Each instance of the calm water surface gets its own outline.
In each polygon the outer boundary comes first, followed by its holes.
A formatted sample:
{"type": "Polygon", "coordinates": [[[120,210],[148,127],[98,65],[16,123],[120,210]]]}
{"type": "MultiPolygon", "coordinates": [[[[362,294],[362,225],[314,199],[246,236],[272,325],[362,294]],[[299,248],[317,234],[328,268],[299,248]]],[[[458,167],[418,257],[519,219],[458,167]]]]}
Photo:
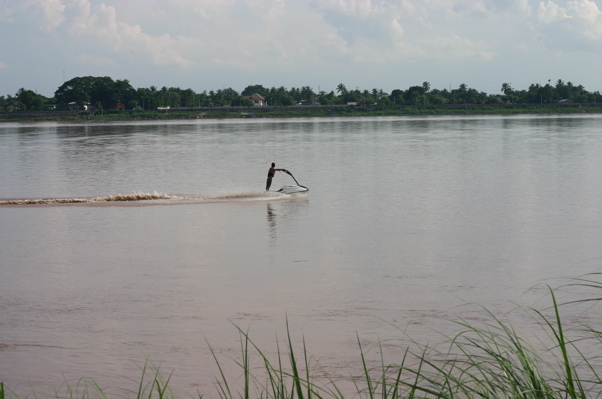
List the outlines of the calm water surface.
{"type": "MultiPolygon", "coordinates": [[[[602,254],[602,116],[454,117],[149,122],[96,124],[1,124],[0,132],[0,380],[24,396],[32,392],[52,394],[65,381],[74,385],[80,377],[91,377],[103,387],[137,388],[126,379],[140,380],[138,366],[150,359],[168,375],[173,371],[171,386],[177,393],[212,393],[216,371],[207,340],[219,356],[237,358],[241,346],[235,325],[242,327],[269,354],[286,336],[287,317],[295,343],[304,337],[309,351],[331,375],[347,377],[360,371],[356,332],[372,352],[371,345],[401,336],[399,329],[408,328],[416,339],[428,341],[431,329],[446,329],[439,316],[467,312],[460,304],[478,303],[500,313],[512,307],[512,302],[531,305],[544,293],[529,287],[600,270],[602,254]],[[265,178],[270,162],[290,170],[311,191],[307,196],[290,197],[264,193],[265,178]],[[101,200],[112,194],[165,193],[174,199],[115,203],[101,200]],[[77,204],[7,205],[7,200],[97,198],[101,201],[77,204]]],[[[289,176],[279,173],[271,187],[294,183],[289,176]]],[[[403,346],[390,345],[392,355],[403,346]]]]}

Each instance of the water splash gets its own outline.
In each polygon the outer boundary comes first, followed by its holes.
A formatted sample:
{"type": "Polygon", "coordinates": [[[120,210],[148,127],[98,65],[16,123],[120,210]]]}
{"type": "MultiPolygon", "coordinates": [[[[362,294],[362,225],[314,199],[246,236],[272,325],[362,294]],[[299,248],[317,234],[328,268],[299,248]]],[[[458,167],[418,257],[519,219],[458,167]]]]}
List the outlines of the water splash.
{"type": "Polygon", "coordinates": [[[261,191],[251,190],[247,191],[241,190],[227,190],[214,194],[202,195],[189,198],[192,199],[196,199],[210,201],[217,201],[240,200],[242,201],[247,200],[266,200],[283,198],[290,197],[285,194],[277,192],[267,191],[261,191]]]}
{"type": "Polygon", "coordinates": [[[289,195],[275,192],[255,191],[228,190],[216,194],[196,195],[171,195],[154,192],[152,193],[144,193],[140,192],[131,194],[122,194],[94,197],[54,198],[41,198],[37,199],[33,198],[15,199],[0,199],[0,206],[19,205],[58,205],[81,204],[108,204],[115,203],[157,201],[156,203],[168,204],[172,204],[176,202],[187,202],[196,203],[211,202],[234,201],[252,201],[271,200],[289,198],[293,198],[289,195]]]}

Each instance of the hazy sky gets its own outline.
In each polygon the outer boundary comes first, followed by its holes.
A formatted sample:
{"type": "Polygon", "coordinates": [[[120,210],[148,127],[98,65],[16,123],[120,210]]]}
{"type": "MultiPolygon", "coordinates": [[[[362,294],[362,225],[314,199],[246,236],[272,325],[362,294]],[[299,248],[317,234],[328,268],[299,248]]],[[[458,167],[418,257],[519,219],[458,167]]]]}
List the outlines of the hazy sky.
{"type": "Polygon", "coordinates": [[[0,0],[0,95],[15,94],[21,86],[50,97],[64,81],[81,76],[109,76],[114,79],[128,79],[134,88],[155,86],[190,88],[199,92],[231,87],[239,92],[249,85],[287,88],[309,86],[315,91],[333,91],[340,82],[350,89],[382,89],[387,92],[429,82],[432,88],[456,88],[461,84],[492,94],[499,93],[503,82],[509,82],[514,89],[527,89],[531,83],[554,83],[559,79],[582,85],[589,91],[602,90],[602,0],[0,0]]]}

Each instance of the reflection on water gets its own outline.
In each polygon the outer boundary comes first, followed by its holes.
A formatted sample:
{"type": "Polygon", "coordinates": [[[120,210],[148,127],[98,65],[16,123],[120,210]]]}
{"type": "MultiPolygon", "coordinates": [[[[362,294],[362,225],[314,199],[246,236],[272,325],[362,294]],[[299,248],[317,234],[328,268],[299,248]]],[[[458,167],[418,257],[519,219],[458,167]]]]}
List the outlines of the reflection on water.
{"type": "Polygon", "coordinates": [[[272,200],[293,199],[289,195],[277,192],[249,191],[228,191],[214,194],[204,195],[169,195],[155,192],[153,193],[145,193],[121,194],[98,197],[76,198],[34,198],[12,199],[0,199],[0,206],[48,205],[59,205],[82,204],[90,205],[99,204],[105,205],[112,204],[128,203],[136,205],[173,205],[179,203],[205,203],[239,201],[261,201],[272,200]]]}
{"type": "Polygon", "coordinates": [[[271,245],[275,242],[276,238],[276,215],[274,211],[273,205],[271,203],[267,203],[267,214],[268,228],[270,240],[271,245]]]}
{"type": "MultiPolygon", "coordinates": [[[[431,331],[446,328],[438,317],[458,313],[476,319],[484,316],[460,306],[469,301],[503,313],[514,301],[531,305],[545,290],[527,290],[535,285],[598,270],[602,229],[602,171],[599,115],[571,117],[444,117],[160,122],[96,124],[0,124],[0,378],[23,397],[35,392],[50,392],[64,381],[91,376],[103,387],[132,387],[123,379],[140,377],[137,365],[149,358],[161,363],[177,392],[212,392],[215,368],[205,337],[219,355],[235,357],[240,347],[232,322],[250,331],[258,346],[271,356],[286,333],[285,320],[289,318],[294,344],[306,342],[308,350],[334,375],[345,376],[362,372],[358,359],[357,333],[369,349],[381,340],[394,355],[401,351],[399,328],[416,334],[414,338],[435,339],[431,331]],[[300,197],[264,192],[265,170],[271,162],[290,170],[312,191],[300,197]],[[135,201],[111,201],[118,194],[135,201]],[[82,198],[83,204],[59,203],[82,198]]],[[[291,183],[289,176],[276,174],[274,187],[291,183]]],[[[523,328],[533,321],[521,320],[523,328]]]]}
{"type": "Polygon", "coordinates": [[[301,194],[285,195],[284,201],[274,202],[268,202],[266,205],[266,217],[268,225],[269,241],[271,246],[276,243],[278,235],[278,231],[285,232],[289,229],[301,208],[306,207],[310,197],[308,194],[303,193],[301,194]]]}

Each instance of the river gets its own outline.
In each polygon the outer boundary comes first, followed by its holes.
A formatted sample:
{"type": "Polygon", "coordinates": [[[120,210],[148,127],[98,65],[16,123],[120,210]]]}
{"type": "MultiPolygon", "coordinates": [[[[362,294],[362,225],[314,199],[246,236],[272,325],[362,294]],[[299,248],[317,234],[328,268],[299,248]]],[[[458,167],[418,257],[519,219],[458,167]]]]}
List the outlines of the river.
{"type": "MultiPolygon", "coordinates": [[[[152,122],[0,124],[0,380],[23,397],[34,392],[45,396],[88,377],[110,391],[117,388],[136,389],[144,362],[159,366],[166,377],[173,373],[170,385],[179,395],[215,392],[214,377],[219,375],[211,350],[222,360],[227,373],[237,373],[230,360],[240,354],[239,326],[268,354],[286,351],[286,322],[295,345],[305,339],[307,350],[328,375],[340,378],[361,373],[358,337],[367,351],[374,354],[379,342],[388,342],[387,351],[393,356],[404,347],[393,343],[406,329],[417,341],[435,339],[432,331],[446,330],[442,317],[475,315],[464,304],[479,304],[500,315],[518,303],[531,306],[545,296],[545,289],[532,289],[599,270],[602,256],[602,146],[601,115],[533,116],[499,116],[208,120],[152,122]],[[290,170],[299,183],[311,189],[308,194],[291,196],[263,191],[269,163],[290,170]]],[[[271,189],[294,182],[290,176],[277,172],[271,189]]]]}

